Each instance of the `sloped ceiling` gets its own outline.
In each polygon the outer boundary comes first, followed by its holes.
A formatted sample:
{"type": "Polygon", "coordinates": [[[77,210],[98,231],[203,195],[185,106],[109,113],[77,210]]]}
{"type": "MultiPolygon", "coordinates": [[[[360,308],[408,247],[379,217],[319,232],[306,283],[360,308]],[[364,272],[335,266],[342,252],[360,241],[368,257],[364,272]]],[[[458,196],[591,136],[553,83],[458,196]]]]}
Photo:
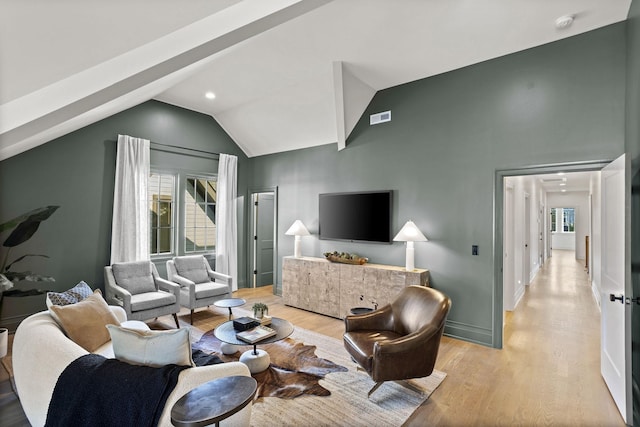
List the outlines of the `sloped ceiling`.
{"type": "Polygon", "coordinates": [[[566,0],[544,1],[520,0],[217,0],[191,0],[187,3],[170,0],[137,0],[105,2],[101,0],[0,0],[0,161],[152,98],[214,116],[249,157],[332,143],[343,149],[349,133],[376,91],[448,71],[585,32],[626,19],[631,0],[566,0]],[[555,25],[556,18],[570,14],[576,18],[570,27],[558,30],[555,25]],[[216,93],[213,101],[204,97],[207,90],[216,93]]]}

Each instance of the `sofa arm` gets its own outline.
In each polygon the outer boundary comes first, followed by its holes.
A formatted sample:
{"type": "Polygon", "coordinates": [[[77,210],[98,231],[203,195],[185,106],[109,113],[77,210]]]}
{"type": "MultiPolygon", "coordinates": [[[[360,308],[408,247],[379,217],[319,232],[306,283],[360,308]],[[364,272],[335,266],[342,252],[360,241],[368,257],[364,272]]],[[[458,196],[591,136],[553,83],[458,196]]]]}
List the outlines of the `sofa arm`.
{"type": "MultiPolygon", "coordinates": [[[[246,365],[240,362],[229,362],[225,363],[199,367],[195,367],[183,370],[179,376],[178,382],[172,393],[168,397],[159,422],[159,426],[171,426],[171,410],[176,401],[191,390],[198,386],[214,379],[231,376],[250,376],[250,373],[246,365]]],[[[220,422],[220,426],[246,426],[250,425],[251,408],[251,402],[246,407],[232,416],[220,422]]]]}
{"type": "Polygon", "coordinates": [[[127,321],[127,315],[125,311],[122,307],[114,305],[110,305],[109,307],[116,317],[121,323],[127,321]]]}

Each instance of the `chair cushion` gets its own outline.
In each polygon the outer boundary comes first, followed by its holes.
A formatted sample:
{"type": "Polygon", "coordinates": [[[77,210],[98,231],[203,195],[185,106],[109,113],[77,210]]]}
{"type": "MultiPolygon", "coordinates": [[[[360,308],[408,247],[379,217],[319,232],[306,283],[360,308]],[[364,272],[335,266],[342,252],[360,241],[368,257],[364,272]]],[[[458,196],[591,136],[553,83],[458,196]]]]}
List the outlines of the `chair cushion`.
{"type": "Polygon", "coordinates": [[[193,256],[175,257],[174,262],[178,275],[186,278],[197,284],[210,281],[210,279],[204,262],[207,262],[202,255],[197,255],[193,256]]]}
{"type": "Polygon", "coordinates": [[[92,294],[93,291],[86,282],[82,281],[77,284],[77,285],[70,289],[61,293],[55,292],[47,292],[46,304],[48,308],[52,305],[63,305],[74,304],[83,300],[92,294]]]}
{"type": "Polygon", "coordinates": [[[193,366],[189,329],[179,329],[158,331],[130,329],[112,325],[107,325],[112,341],[114,354],[117,359],[131,364],[155,367],[160,367],[170,364],[193,366]]]}
{"type": "Polygon", "coordinates": [[[152,272],[152,264],[148,261],[142,261],[138,262],[116,263],[112,265],[113,274],[117,284],[118,285],[127,290],[133,295],[149,292],[153,292],[157,290],[152,272]]]}
{"type": "Polygon", "coordinates": [[[200,299],[222,295],[229,293],[229,285],[221,283],[210,282],[208,283],[201,283],[195,285],[195,291],[196,299],[200,299]]]}
{"type": "Polygon", "coordinates": [[[154,291],[152,292],[143,293],[132,295],[131,302],[131,311],[134,312],[151,309],[164,306],[171,305],[176,303],[176,298],[174,294],[162,291],[154,291]]]}
{"type": "Polygon", "coordinates": [[[93,352],[105,343],[110,340],[109,332],[106,327],[107,324],[119,325],[120,323],[111,310],[102,296],[100,290],[96,290],[93,294],[78,303],[61,306],[53,305],[50,309],[56,316],[61,326],[69,338],[89,352],[93,352]]]}

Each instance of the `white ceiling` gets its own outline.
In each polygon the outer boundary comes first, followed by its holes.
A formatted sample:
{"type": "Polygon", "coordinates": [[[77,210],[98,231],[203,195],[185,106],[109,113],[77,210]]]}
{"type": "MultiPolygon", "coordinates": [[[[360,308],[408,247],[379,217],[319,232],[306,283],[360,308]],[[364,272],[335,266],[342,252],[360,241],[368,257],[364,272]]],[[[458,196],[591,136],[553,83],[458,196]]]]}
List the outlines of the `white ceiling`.
{"type": "Polygon", "coordinates": [[[1,160],[152,98],[214,116],[249,157],[336,142],[339,149],[376,91],[561,39],[627,19],[631,0],[216,0],[191,0],[187,3],[170,0],[0,0],[0,156],[1,160]],[[563,30],[555,28],[555,19],[568,13],[576,16],[573,25],[563,30]],[[210,101],[203,96],[206,91],[213,91],[217,97],[210,101]]]}

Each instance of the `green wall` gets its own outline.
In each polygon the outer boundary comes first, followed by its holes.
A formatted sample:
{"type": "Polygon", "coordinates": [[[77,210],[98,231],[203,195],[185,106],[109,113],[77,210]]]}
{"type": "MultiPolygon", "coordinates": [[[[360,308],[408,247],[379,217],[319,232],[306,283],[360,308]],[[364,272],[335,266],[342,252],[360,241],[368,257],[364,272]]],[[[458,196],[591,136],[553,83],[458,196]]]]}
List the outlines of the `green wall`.
{"type": "MultiPolygon", "coordinates": [[[[280,272],[282,257],[293,253],[293,238],[283,234],[295,219],[303,220],[313,234],[318,232],[318,193],[391,189],[394,193],[393,229],[396,233],[405,221],[413,219],[430,241],[416,244],[416,267],[430,269],[433,286],[450,295],[453,301],[447,331],[451,335],[493,346],[494,262],[493,258],[494,220],[494,182],[496,170],[570,162],[614,159],[624,152],[625,66],[625,27],[623,23],[448,73],[388,89],[377,93],[350,137],[346,149],[339,151],[332,145],[260,157],[252,160],[252,185],[278,186],[278,255],[280,272]],[[368,125],[369,114],[392,110],[392,122],[373,126],[368,125]],[[471,245],[479,245],[479,256],[471,256],[471,245]]],[[[316,236],[302,238],[304,255],[319,256],[328,250],[351,251],[369,257],[371,262],[404,266],[404,248],[403,244],[382,245],[321,241],[316,236]]]]}
{"type": "MultiPolygon", "coordinates": [[[[55,277],[57,281],[42,288],[65,291],[83,279],[94,288],[103,286],[103,267],[109,264],[115,166],[116,144],[118,134],[125,134],[148,139],[155,143],[175,145],[212,152],[232,154],[238,156],[238,192],[246,194],[248,159],[212,117],[155,101],[149,101],[28,151],[0,162],[0,223],[37,207],[48,205],[60,205],[60,209],[44,223],[31,240],[15,249],[15,253],[42,253],[50,255],[50,259],[35,259],[22,266],[55,277]]],[[[151,163],[181,169],[196,169],[208,168],[208,172],[217,173],[217,161],[151,150],[151,163]]],[[[246,283],[245,270],[241,267],[239,285],[246,283]]],[[[239,263],[245,265],[244,248],[241,248],[239,263]]]]}
{"type": "MultiPolygon", "coordinates": [[[[640,3],[636,0],[632,2],[627,22],[627,75],[626,84],[626,146],[627,152],[631,157],[632,168],[631,173],[632,186],[631,195],[631,238],[632,296],[640,298],[640,3]]],[[[632,305],[632,352],[633,425],[640,426],[640,333],[640,307],[632,305]]]]}

